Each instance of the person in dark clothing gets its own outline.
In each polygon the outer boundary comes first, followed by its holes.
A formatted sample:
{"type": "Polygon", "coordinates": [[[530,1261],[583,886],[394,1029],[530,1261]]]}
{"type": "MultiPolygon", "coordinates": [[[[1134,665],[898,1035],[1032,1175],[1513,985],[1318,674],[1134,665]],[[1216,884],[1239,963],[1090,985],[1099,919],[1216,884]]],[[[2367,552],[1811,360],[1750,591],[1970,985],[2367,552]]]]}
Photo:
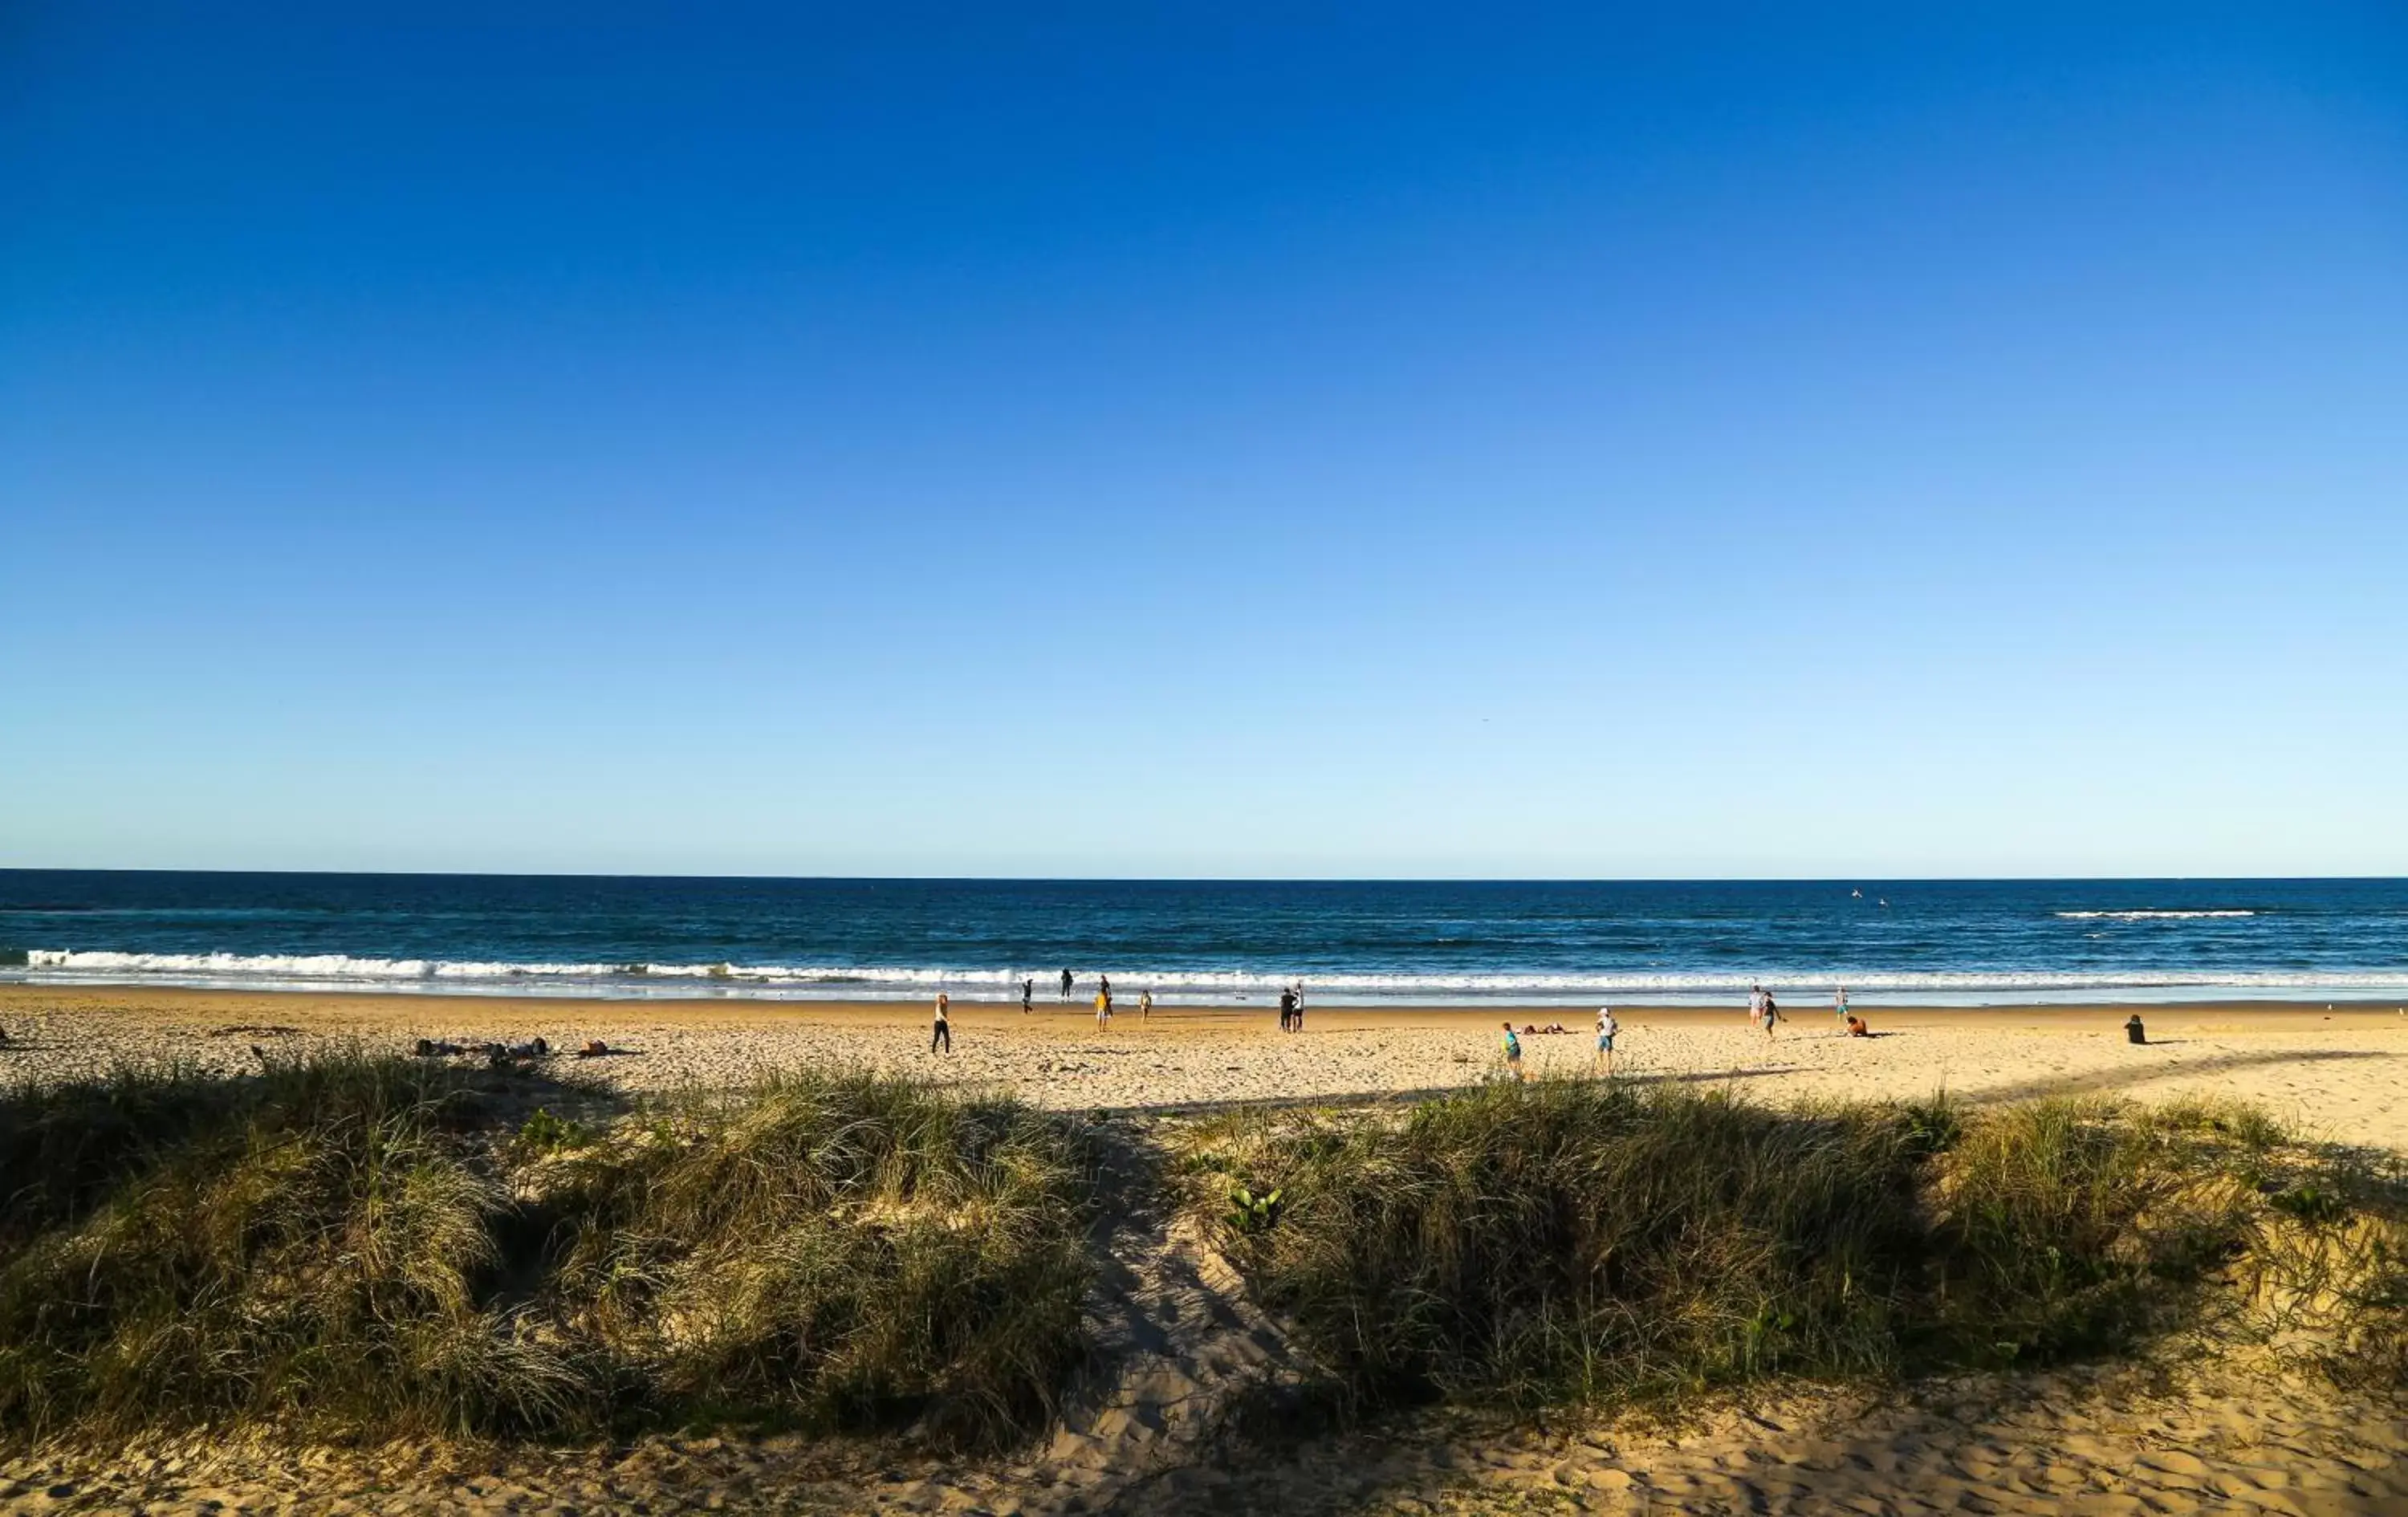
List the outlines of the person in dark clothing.
{"type": "Polygon", "coordinates": [[[1075,977],[1069,969],[1066,968],[1060,974],[1060,997],[1066,1002],[1071,999],[1075,977]]]}
{"type": "Polygon", "coordinates": [[[1279,998],[1279,1028],[1283,1033],[1290,1031],[1295,1010],[1295,998],[1292,991],[1283,988],[1279,998]]]}
{"type": "Polygon", "coordinates": [[[947,1055],[952,1052],[949,1018],[949,995],[940,993],[936,999],[930,1050],[931,1054],[938,1052],[940,1043],[947,1055]]]}
{"type": "Polygon", "coordinates": [[[1022,986],[1022,1006],[1025,1016],[1032,1011],[1034,978],[1025,978],[1022,986]]]}

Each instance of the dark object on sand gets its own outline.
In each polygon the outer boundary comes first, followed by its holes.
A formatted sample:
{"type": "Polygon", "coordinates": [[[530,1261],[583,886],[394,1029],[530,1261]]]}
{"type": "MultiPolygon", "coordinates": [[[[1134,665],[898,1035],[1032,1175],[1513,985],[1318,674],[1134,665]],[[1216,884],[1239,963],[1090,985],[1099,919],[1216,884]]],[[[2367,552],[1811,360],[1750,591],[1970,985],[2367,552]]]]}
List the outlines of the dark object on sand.
{"type": "Polygon", "coordinates": [[[1847,1037],[1870,1037],[1869,1026],[1861,1017],[1852,1013],[1847,1017],[1845,1025],[1847,1037]]]}
{"type": "Polygon", "coordinates": [[[2136,1012],[2124,1023],[2128,1042],[2137,1045],[2142,1045],[2147,1042],[2142,1017],[2136,1012]]]}
{"type": "Polygon", "coordinates": [[[607,1056],[614,1052],[604,1040],[597,1038],[587,1040],[577,1052],[576,1056],[581,1058],[607,1056]]]}

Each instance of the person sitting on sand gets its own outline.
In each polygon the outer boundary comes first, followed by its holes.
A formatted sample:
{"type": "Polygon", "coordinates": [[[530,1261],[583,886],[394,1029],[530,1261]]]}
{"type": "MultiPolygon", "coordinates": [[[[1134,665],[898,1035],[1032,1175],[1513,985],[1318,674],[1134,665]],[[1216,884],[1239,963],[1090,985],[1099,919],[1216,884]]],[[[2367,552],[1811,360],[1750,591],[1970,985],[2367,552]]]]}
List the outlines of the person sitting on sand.
{"type": "Polygon", "coordinates": [[[1522,1046],[1512,1023],[1508,1021],[1503,1023],[1503,1038],[1502,1049],[1507,1069],[1515,1081],[1522,1081],[1525,1078],[1521,1064],[1523,1053],[1522,1046]]]}
{"type": "Polygon", "coordinates": [[[1846,1019],[1846,1036],[1856,1038],[1870,1037],[1869,1027],[1865,1021],[1858,1015],[1850,1012],[1846,1019]]]}
{"type": "Polygon", "coordinates": [[[949,995],[940,993],[936,996],[930,1050],[932,1055],[938,1052],[940,1042],[945,1052],[948,1056],[952,1052],[949,1019],[949,995]]]}

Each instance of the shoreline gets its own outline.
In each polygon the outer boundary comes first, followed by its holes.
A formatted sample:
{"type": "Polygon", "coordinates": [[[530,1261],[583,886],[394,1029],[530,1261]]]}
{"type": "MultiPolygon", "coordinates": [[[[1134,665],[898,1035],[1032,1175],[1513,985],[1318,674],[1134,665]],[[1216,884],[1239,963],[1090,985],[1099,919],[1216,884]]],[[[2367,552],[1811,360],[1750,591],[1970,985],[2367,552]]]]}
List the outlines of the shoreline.
{"type": "MultiPolygon", "coordinates": [[[[513,1016],[574,1015],[581,1020],[649,1023],[667,1016],[700,1023],[782,1025],[812,1022],[924,1022],[936,995],[787,999],[735,995],[586,995],[541,993],[203,986],[147,982],[0,980],[0,1023],[14,1009],[45,1005],[109,1006],[155,1011],[249,1002],[318,1007],[360,1018],[508,1020],[513,1016]]],[[[1885,1000],[1851,995],[1851,1009],[1903,1026],[2017,1022],[2038,1026],[2141,1015],[2147,1019],[2218,1018],[2272,1022],[2354,1019],[2408,1023],[2408,996],[2319,999],[2197,997],[2167,1000],[2103,995],[2078,1001],[1961,1004],[1885,1000]]],[[[1342,1023],[1349,1028],[1480,1024],[1511,1017],[1518,1023],[1591,1017],[1599,1004],[1611,1004],[1618,1017],[1711,1023],[1746,1020],[1743,996],[1718,1004],[1630,1000],[1353,1003],[1308,998],[1308,1015],[1314,1025],[1342,1023]]],[[[1015,1001],[952,996],[955,1019],[988,1017],[1011,1025],[1040,1026],[1094,1018],[1091,994],[1069,1002],[1041,995],[1025,1016],[1015,1001]]],[[[1274,1019],[1271,1001],[1156,1004],[1154,1023],[1194,1027],[1274,1019]]],[[[1784,1018],[1800,1027],[1833,1017],[1828,996],[1784,1004],[1784,1018]]],[[[1135,995],[1115,995],[1116,1023],[1137,1018],[1135,995]]]]}

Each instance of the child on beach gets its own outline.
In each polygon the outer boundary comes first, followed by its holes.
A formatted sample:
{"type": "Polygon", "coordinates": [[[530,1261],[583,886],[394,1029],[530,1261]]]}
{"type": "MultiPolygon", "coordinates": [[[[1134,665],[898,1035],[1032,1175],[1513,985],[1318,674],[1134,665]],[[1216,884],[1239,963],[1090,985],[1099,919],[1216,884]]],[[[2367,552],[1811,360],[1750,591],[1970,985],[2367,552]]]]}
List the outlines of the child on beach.
{"type": "Polygon", "coordinates": [[[1600,1007],[1598,1015],[1596,1061],[1602,1073],[1611,1078],[1613,1071],[1614,1040],[1618,1033],[1618,1023],[1608,1007],[1600,1007]]]}
{"type": "Polygon", "coordinates": [[[938,1052],[940,1042],[945,1053],[950,1054],[952,1051],[949,1020],[949,996],[941,992],[936,998],[930,1049],[932,1056],[938,1052]]]}
{"type": "Polygon", "coordinates": [[[1509,1021],[1503,1023],[1503,1037],[1502,1049],[1507,1069],[1516,1081],[1523,1081],[1525,1078],[1521,1063],[1523,1052],[1521,1043],[1512,1023],[1509,1021]]]}
{"type": "Polygon", "coordinates": [[[1152,992],[1150,988],[1141,992],[1140,1005],[1141,1021],[1149,1020],[1154,1000],[1152,992]]]}

